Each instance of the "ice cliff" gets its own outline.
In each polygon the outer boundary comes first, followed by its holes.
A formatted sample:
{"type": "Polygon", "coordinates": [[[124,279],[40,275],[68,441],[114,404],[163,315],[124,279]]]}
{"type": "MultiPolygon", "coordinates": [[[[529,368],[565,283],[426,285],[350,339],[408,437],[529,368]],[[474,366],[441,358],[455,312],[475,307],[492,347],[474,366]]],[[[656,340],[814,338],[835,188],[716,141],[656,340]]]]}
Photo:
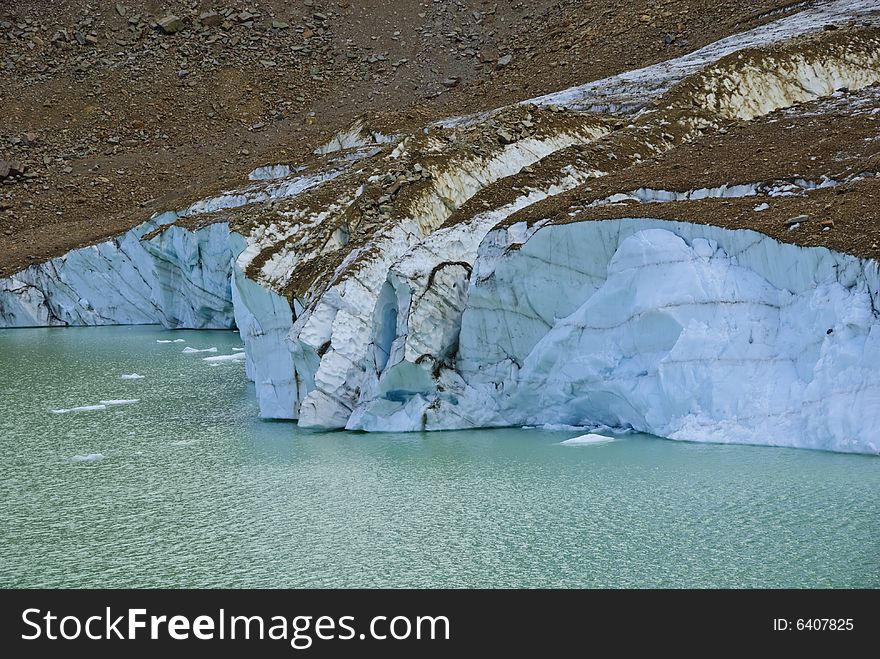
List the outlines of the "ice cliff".
{"type": "Polygon", "coordinates": [[[410,430],[559,423],[630,428],[674,439],[765,444],[872,453],[880,451],[875,429],[880,417],[880,275],[878,264],[827,250],[783,244],[755,232],[649,219],[629,219],[541,226],[523,241],[522,226],[495,230],[482,242],[459,323],[451,313],[445,322],[415,325],[391,304],[379,310],[374,325],[374,344],[388,346],[389,356],[348,426],[372,430],[410,430]],[[436,350],[418,355],[407,346],[457,347],[451,354],[436,350]],[[390,341],[383,333],[385,323],[396,317],[398,330],[390,341]]]}
{"type": "Polygon", "coordinates": [[[233,249],[227,224],[215,224],[195,232],[172,226],[150,240],[140,240],[143,236],[174,220],[177,214],[170,213],[155,218],[115,239],[76,250],[42,264],[32,266],[0,282],[0,324],[5,327],[129,324],[160,324],[171,329],[182,328],[215,329],[233,327],[233,311],[229,290],[229,275],[233,249]]]}
{"type": "Polygon", "coordinates": [[[235,327],[231,280],[235,258],[246,248],[246,242],[239,234],[231,233],[227,222],[211,223],[197,230],[176,225],[181,219],[294,196],[333,179],[346,169],[347,164],[331,160],[316,172],[291,172],[289,168],[265,168],[252,173],[251,180],[266,180],[267,184],[234,191],[199,201],[182,210],[163,213],[113,239],[80,248],[0,280],[0,327],[160,324],[169,329],[222,329],[235,327]]]}

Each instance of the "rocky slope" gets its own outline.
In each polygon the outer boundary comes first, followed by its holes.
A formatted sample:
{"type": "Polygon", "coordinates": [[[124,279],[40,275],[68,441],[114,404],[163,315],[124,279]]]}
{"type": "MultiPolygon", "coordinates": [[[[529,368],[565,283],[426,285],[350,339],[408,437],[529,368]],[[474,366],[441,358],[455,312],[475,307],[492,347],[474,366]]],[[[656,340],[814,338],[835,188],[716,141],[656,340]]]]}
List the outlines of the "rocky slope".
{"type": "Polygon", "coordinates": [[[313,153],[250,172],[251,183],[155,217],[111,241],[84,247],[17,272],[0,283],[0,318],[5,326],[159,322],[169,327],[239,327],[263,417],[295,419],[304,427],[405,430],[558,423],[632,428],[675,439],[759,443],[875,453],[880,449],[871,432],[880,415],[879,277],[877,263],[880,91],[880,11],[868,0],[794,4],[749,20],[761,23],[672,59],[499,108],[426,121],[420,125],[364,116],[313,146],[313,153]]]}
{"type": "Polygon", "coordinates": [[[0,161],[21,163],[26,171],[3,180],[0,189],[0,276],[121,233],[170,208],[180,208],[235,185],[259,165],[300,162],[316,145],[361,115],[397,130],[413,130],[433,119],[480,111],[678,56],[726,36],[801,10],[805,4],[786,0],[761,0],[746,7],[733,0],[680,0],[673,6],[658,9],[652,0],[567,0],[420,2],[397,0],[342,2],[326,0],[253,0],[245,5],[207,0],[154,0],[107,2],[88,0],[17,0],[0,4],[0,161]],[[157,24],[170,15],[180,18],[180,29],[169,33],[157,24]]]}

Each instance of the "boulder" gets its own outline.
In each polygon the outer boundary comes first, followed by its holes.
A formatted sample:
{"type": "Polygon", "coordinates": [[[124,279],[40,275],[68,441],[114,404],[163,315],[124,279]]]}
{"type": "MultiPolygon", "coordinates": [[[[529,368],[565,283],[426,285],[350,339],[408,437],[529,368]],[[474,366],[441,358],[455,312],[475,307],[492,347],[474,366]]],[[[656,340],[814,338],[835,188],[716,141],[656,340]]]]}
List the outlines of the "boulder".
{"type": "Polygon", "coordinates": [[[184,27],[182,20],[178,17],[172,14],[170,14],[157,21],[157,24],[162,31],[166,34],[173,34],[181,31],[184,27]]]}

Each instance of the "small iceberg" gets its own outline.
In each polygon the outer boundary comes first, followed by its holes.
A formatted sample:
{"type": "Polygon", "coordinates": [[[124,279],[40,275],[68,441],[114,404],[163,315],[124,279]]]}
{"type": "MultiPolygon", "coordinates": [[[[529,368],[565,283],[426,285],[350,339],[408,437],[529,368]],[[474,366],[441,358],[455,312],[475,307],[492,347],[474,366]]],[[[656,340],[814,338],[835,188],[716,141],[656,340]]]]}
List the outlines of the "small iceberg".
{"type": "Polygon", "coordinates": [[[613,437],[611,437],[591,433],[579,436],[560,442],[561,445],[595,445],[607,443],[616,441],[613,437]]]}
{"type": "Polygon", "coordinates": [[[124,374],[120,375],[120,379],[127,380],[132,380],[143,379],[145,376],[136,373],[132,373],[130,374],[124,374]]]}
{"type": "Polygon", "coordinates": [[[97,411],[106,410],[106,405],[102,403],[103,404],[81,406],[65,409],[58,409],[50,410],[54,414],[63,414],[67,413],[76,412],[97,411]]]}
{"type": "Polygon", "coordinates": [[[97,462],[102,460],[106,457],[100,453],[89,453],[91,454],[79,455],[75,455],[70,458],[70,461],[75,462],[97,462]]]}
{"type": "Polygon", "coordinates": [[[241,347],[232,347],[232,350],[236,352],[241,352],[245,350],[245,348],[241,347]]]}
{"type": "Polygon", "coordinates": [[[220,362],[241,361],[246,359],[246,354],[242,352],[229,355],[222,355],[211,357],[203,358],[203,361],[215,363],[220,362]]]}
{"type": "Polygon", "coordinates": [[[186,354],[203,353],[209,352],[210,353],[216,353],[218,349],[215,347],[204,349],[198,349],[187,346],[183,349],[182,353],[186,354]]]}
{"type": "Polygon", "coordinates": [[[165,344],[178,343],[185,342],[185,339],[177,339],[173,340],[156,340],[157,343],[161,344],[165,344]]]}
{"type": "Polygon", "coordinates": [[[113,399],[109,400],[103,400],[99,401],[102,406],[111,406],[130,405],[138,403],[140,399],[113,399]]]}

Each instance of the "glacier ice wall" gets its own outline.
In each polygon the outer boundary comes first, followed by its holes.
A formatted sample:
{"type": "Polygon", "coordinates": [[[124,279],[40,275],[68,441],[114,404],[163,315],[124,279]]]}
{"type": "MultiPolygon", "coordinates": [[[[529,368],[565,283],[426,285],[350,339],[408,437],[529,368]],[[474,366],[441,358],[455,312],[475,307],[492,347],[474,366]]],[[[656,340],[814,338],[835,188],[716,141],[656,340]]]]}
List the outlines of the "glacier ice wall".
{"type": "Polygon", "coordinates": [[[231,293],[234,306],[235,321],[245,345],[247,376],[254,381],[261,417],[280,419],[293,419],[299,400],[299,389],[288,339],[293,324],[293,311],[285,298],[247,278],[237,265],[233,272],[231,293]]]}
{"type": "MultiPolygon", "coordinates": [[[[297,414],[300,425],[306,427],[345,428],[367,377],[370,359],[370,320],[390,268],[395,262],[442,225],[455,210],[489,184],[515,174],[545,157],[573,144],[588,142],[608,132],[606,128],[585,120],[584,125],[542,136],[524,138],[515,143],[498,147],[489,156],[477,155],[435,173],[424,193],[409,207],[407,215],[377,235],[371,243],[350,253],[314,304],[307,307],[294,323],[292,333],[294,365],[301,383],[299,394],[301,401],[297,414]]],[[[262,266],[262,277],[277,282],[279,269],[284,272],[283,278],[290,278],[291,262],[282,250],[262,266]]]]}
{"type": "Polygon", "coordinates": [[[228,328],[233,326],[233,308],[230,286],[231,265],[234,257],[232,242],[240,242],[239,248],[243,249],[243,240],[233,241],[227,223],[216,223],[194,231],[173,225],[154,237],[140,243],[152,259],[156,285],[151,292],[151,299],[160,313],[159,320],[166,328],[228,328]]]}
{"type": "Polygon", "coordinates": [[[407,430],[556,423],[626,427],[674,439],[792,446],[867,453],[880,453],[876,428],[880,420],[880,278],[877,263],[826,250],[785,244],[751,231],[648,219],[579,222],[539,227],[520,244],[509,229],[496,229],[484,240],[473,271],[453,365],[403,380],[374,400],[361,400],[353,426],[373,430],[407,430]]]}
{"type": "Polygon", "coordinates": [[[230,279],[233,255],[228,224],[217,223],[196,231],[170,226],[148,240],[141,240],[144,236],[176,220],[178,215],[172,212],[158,216],[112,240],[74,250],[44,263],[33,266],[0,281],[0,325],[7,327],[108,325],[127,324],[161,324],[168,328],[220,329],[234,326],[230,279]]]}

